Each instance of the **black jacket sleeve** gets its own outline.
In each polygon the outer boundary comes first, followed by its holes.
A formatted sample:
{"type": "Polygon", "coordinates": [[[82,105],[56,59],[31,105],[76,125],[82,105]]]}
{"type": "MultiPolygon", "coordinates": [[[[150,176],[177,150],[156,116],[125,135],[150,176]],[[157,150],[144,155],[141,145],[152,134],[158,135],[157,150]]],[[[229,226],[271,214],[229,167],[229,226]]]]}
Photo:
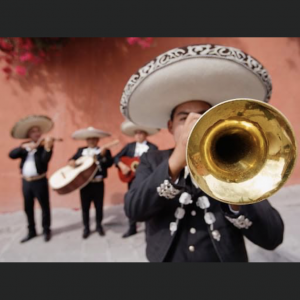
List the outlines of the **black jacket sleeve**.
{"type": "MultiPolygon", "coordinates": [[[[168,201],[172,201],[174,199],[167,199],[158,195],[157,188],[166,180],[171,181],[169,174],[169,169],[168,160],[163,161],[153,170],[148,160],[149,153],[145,153],[141,156],[141,160],[136,171],[136,175],[134,180],[129,190],[125,196],[125,212],[128,218],[138,221],[146,221],[150,219],[159,212],[163,210],[168,201]]],[[[174,185],[174,187],[180,189],[181,187],[174,185]]]]}
{"type": "Polygon", "coordinates": [[[242,215],[253,223],[248,229],[240,229],[245,237],[255,244],[265,249],[269,250],[273,250],[283,242],[284,228],[284,224],[282,219],[276,209],[271,206],[268,200],[264,200],[258,203],[246,205],[241,206],[239,213],[235,215],[229,212],[225,206],[222,207],[225,212],[225,215],[229,216],[232,218],[237,218],[242,215]]]}
{"type": "Polygon", "coordinates": [[[9,156],[12,159],[16,159],[21,158],[26,155],[27,151],[27,150],[20,147],[18,147],[10,151],[9,156]]]}
{"type": "Polygon", "coordinates": [[[114,160],[109,149],[107,149],[107,150],[104,156],[103,156],[100,154],[97,155],[97,158],[100,163],[101,167],[106,168],[108,168],[112,166],[114,162],[114,160]]]}
{"type": "Polygon", "coordinates": [[[149,150],[153,151],[154,150],[158,150],[158,148],[155,144],[151,143],[149,143],[149,147],[150,149],[149,150]]]}
{"type": "Polygon", "coordinates": [[[80,157],[82,152],[82,148],[79,148],[75,154],[69,159],[69,161],[72,160],[76,160],[80,157]]]}
{"type": "Polygon", "coordinates": [[[114,160],[114,164],[117,166],[119,162],[121,157],[126,156],[128,156],[128,151],[129,147],[128,143],[120,152],[115,155],[114,160]]]}
{"type": "Polygon", "coordinates": [[[52,156],[53,152],[53,148],[49,151],[50,152],[46,151],[44,147],[43,147],[41,155],[41,162],[44,164],[48,164],[52,156]]]}

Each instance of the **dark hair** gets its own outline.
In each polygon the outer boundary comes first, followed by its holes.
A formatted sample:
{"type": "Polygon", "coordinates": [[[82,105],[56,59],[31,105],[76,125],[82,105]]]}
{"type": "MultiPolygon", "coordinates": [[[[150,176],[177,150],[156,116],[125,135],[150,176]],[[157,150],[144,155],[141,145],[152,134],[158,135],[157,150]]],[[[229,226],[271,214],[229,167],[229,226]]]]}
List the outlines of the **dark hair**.
{"type": "Polygon", "coordinates": [[[172,109],[170,116],[170,120],[173,121],[174,116],[177,106],[176,107],[172,109]]]}
{"type": "MultiPolygon", "coordinates": [[[[176,107],[172,109],[170,116],[170,120],[173,121],[175,113],[176,110],[179,105],[176,106],[176,107]]],[[[203,102],[204,102],[210,106],[211,109],[212,105],[209,103],[205,101],[200,100],[203,102]]]]}

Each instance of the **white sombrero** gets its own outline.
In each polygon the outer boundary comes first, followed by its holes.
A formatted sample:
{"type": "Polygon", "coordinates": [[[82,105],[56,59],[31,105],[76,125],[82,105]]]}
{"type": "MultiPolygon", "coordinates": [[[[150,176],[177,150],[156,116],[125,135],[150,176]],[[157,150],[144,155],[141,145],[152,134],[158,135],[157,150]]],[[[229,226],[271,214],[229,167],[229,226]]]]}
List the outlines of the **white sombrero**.
{"type": "Polygon", "coordinates": [[[137,125],[128,120],[125,120],[121,125],[121,131],[126,135],[130,136],[134,136],[135,132],[136,131],[138,130],[146,132],[149,136],[152,135],[156,134],[160,129],[146,127],[137,125]]]}
{"type": "Polygon", "coordinates": [[[84,140],[88,138],[102,138],[111,136],[111,134],[98,129],[96,129],[92,127],[89,127],[85,129],[81,129],[76,131],[72,134],[72,138],[76,140],[84,140]]]}
{"type": "Polygon", "coordinates": [[[267,102],[271,96],[272,88],[271,80],[267,71],[257,60],[238,49],[224,46],[207,44],[208,45],[194,45],[180,48],[176,48],[162,54],[143,67],[131,77],[124,89],[120,105],[121,111],[126,118],[139,125],[147,126],[157,128],[166,128],[172,110],[178,105],[191,100],[201,100],[209,103],[213,106],[224,101],[237,98],[250,98],[267,102]]]}
{"type": "Polygon", "coordinates": [[[22,119],[15,124],[11,131],[11,135],[13,138],[20,139],[24,139],[28,138],[28,132],[31,128],[36,126],[40,128],[42,133],[46,133],[50,131],[53,128],[54,124],[52,120],[48,117],[43,115],[31,115],[22,119]]]}

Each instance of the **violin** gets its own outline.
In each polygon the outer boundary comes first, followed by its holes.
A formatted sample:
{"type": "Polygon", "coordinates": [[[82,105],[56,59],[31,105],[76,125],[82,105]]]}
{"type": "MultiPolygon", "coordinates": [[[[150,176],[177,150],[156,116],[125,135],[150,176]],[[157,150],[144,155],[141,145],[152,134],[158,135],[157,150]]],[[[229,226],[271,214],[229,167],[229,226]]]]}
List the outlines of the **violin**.
{"type": "MultiPolygon", "coordinates": [[[[39,147],[39,146],[43,146],[45,145],[45,141],[47,137],[44,137],[40,139],[36,142],[30,141],[31,140],[23,142],[21,146],[24,148],[29,147],[32,149],[35,149],[39,147]]],[[[53,142],[61,142],[64,140],[61,138],[56,138],[50,137],[50,140],[51,138],[53,142]]]]}

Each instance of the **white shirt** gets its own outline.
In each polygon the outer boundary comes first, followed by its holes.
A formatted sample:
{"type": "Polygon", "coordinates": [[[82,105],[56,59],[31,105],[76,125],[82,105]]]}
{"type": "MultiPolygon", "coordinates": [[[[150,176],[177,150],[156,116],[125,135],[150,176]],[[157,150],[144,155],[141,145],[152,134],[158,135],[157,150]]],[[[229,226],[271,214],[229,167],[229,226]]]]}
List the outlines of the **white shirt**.
{"type": "Polygon", "coordinates": [[[36,168],[35,160],[34,155],[36,151],[36,149],[35,149],[31,151],[28,151],[28,154],[25,161],[23,166],[22,171],[23,176],[30,177],[37,176],[39,175],[36,168]]]}
{"type": "Polygon", "coordinates": [[[134,157],[139,157],[144,153],[148,151],[149,147],[147,144],[147,143],[146,139],[144,142],[140,143],[136,142],[134,157]]]}
{"type": "Polygon", "coordinates": [[[88,147],[88,148],[83,149],[82,154],[82,156],[92,156],[100,154],[101,151],[100,148],[96,147],[92,148],[88,147]]]}
{"type": "MultiPolygon", "coordinates": [[[[92,148],[88,147],[88,148],[83,149],[82,154],[82,156],[92,156],[100,154],[101,150],[100,148],[96,147],[92,148]]],[[[101,178],[104,176],[98,175],[94,178],[96,179],[97,178],[101,178]]],[[[99,165],[98,165],[99,167],[101,166],[99,165]]],[[[99,169],[100,171],[100,168],[99,169]]]]}

